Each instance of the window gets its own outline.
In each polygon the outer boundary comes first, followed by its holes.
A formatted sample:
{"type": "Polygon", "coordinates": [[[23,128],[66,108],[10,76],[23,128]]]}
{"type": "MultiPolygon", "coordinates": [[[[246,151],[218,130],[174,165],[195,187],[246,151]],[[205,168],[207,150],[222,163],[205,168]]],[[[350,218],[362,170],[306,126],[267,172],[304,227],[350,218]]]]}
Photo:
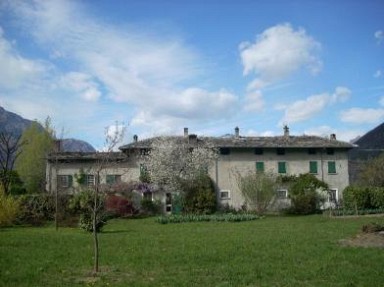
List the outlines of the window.
{"type": "Polygon", "coordinates": [[[264,172],[264,162],[256,162],[256,172],[264,172]]]}
{"type": "Polygon", "coordinates": [[[172,194],[170,193],[166,193],[166,198],[165,202],[166,212],[171,212],[172,210],[172,194]]]}
{"type": "Polygon", "coordinates": [[[262,155],[263,153],[263,149],[261,148],[255,148],[254,152],[256,156],[257,155],[262,155]]]}
{"type": "Polygon", "coordinates": [[[220,148],[220,154],[223,155],[229,155],[230,153],[230,148],[220,148]]]}
{"type": "Polygon", "coordinates": [[[143,196],[144,199],[152,201],[153,200],[153,196],[152,192],[145,192],[144,191],[143,196]]]}
{"type": "Polygon", "coordinates": [[[288,190],[286,189],[279,189],[276,191],[276,195],[277,199],[287,199],[288,197],[288,190]]]}
{"type": "Polygon", "coordinates": [[[328,155],[333,155],[334,153],[334,149],[332,148],[328,148],[327,147],[326,152],[328,155]]]}
{"type": "Polygon", "coordinates": [[[331,202],[337,202],[338,200],[338,189],[334,188],[331,188],[328,192],[328,201],[331,202]]]}
{"type": "Polygon", "coordinates": [[[115,184],[121,182],[121,175],[107,175],[106,178],[106,183],[110,185],[115,184]]]}
{"type": "Polygon", "coordinates": [[[310,161],[309,164],[309,172],[312,174],[317,174],[318,172],[318,165],[317,161],[310,161]]]}
{"type": "Polygon", "coordinates": [[[308,150],[308,154],[316,154],[316,149],[314,148],[309,148],[308,150]]]}
{"type": "Polygon", "coordinates": [[[331,174],[336,174],[336,165],[335,161],[328,161],[328,173],[331,174]]]}
{"type": "Polygon", "coordinates": [[[95,184],[95,176],[93,175],[87,175],[86,178],[86,186],[94,186],[95,184]]]}
{"type": "Polygon", "coordinates": [[[276,151],[277,155],[285,155],[285,149],[283,148],[277,148],[276,151]]]}
{"type": "Polygon", "coordinates": [[[222,200],[226,200],[230,199],[230,191],[228,190],[221,190],[220,193],[220,199],[222,200]]]}
{"type": "Polygon", "coordinates": [[[283,174],[287,173],[286,172],[286,162],[278,162],[278,173],[283,174]]]}
{"type": "Polygon", "coordinates": [[[72,184],[73,180],[72,175],[59,175],[58,178],[58,187],[64,188],[68,188],[72,186],[72,184]]]}

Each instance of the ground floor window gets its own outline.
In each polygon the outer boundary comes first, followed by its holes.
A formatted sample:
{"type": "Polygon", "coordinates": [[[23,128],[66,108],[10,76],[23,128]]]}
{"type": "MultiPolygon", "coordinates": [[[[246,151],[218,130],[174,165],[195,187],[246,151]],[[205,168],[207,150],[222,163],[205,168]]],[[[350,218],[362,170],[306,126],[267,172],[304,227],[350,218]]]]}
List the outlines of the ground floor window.
{"type": "Polygon", "coordinates": [[[121,181],[121,175],[107,175],[106,178],[106,183],[110,185],[114,184],[122,182],[121,181]]]}
{"type": "Polygon", "coordinates": [[[95,184],[95,176],[93,175],[88,174],[86,177],[86,186],[91,187],[89,186],[94,186],[95,184]]]}
{"type": "Polygon", "coordinates": [[[230,199],[230,191],[228,190],[221,190],[220,193],[220,199],[222,200],[226,200],[230,199]]]}
{"type": "Polygon", "coordinates": [[[330,188],[332,189],[329,189],[328,194],[328,202],[337,202],[338,200],[338,189],[334,188],[330,188]]]}
{"type": "Polygon", "coordinates": [[[58,178],[58,187],[63,188],[68,188],[72,186],[73,179],[72,175],[59,175],[58,178]]]}
{"type": "Polygon", "coordinates": [[[165,204],[166,212],[171,212],[172,210],[172,194],[170,193],[166,193],[166,197],[165,204]]]}
{"type": "Polygon", "coordinates": [[[279,189],[276,191],[276,195],[277,199],[287,199],[288,197],[288,190],[286,189],[279,189]]]}

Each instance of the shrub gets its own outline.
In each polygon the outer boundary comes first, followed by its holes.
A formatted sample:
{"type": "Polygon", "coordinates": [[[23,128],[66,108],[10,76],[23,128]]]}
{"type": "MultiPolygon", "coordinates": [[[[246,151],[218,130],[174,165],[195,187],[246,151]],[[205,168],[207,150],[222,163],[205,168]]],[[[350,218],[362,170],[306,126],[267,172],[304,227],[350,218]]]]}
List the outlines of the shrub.
{"type": "MultiPolygon", "coordinates": [[[[94,212],[94,194],[92,190],[84,190],[74,195],[69,204],[71,210],[76,213],[80,215],[79,224],[80,228],[89,232],[93,232],[93,224],[92,220],[94,212]]],[[[97,197],[96,227],[96,231],[100,233],[101,229],[106,222],[105,204],[105,200],[104,196],[101,192],[97,197]]]]}
{"type": "Polygon", "coordinates": [[[4,191],[0,188],[0,226],[7,226],[13,223],[17,218],[18,212],[19,214],[20,205],[20,201],[14,198],[13,196],[9,195],[5,195],[4,191]]]}
{"type": "Polygon", "coordinates": [[[159,200],[153,201],[149,199],[144,198],[141,202],[141,212],[145,214],[146,215],[158,215],[162,213],[163,207],[162,203],[159,200]]]}
{"type": "Polygon", "coordinates": [[[373,233],[377,232],[384,231],[384,224],[380,224],[373,222],[365,225],[363,225],[362,230],[365,233],[373,233]]]}
{"type": "Polygon", "coordinates": [[[27,194],[19,196],[21,210],[18,219],[20,223],[36,225],[42,224],[44,222],[48,220],[52,220],[54,218],[55,208],[54,197],[50,195],[46,194],[27,194]]]}
{"type": "Polygon", "coordinates": [[[370,200],[369,190],[365,187],[355,186],[349,186],[343,190],[343,198],[344,208],[349,209],[358,210],[363,209],[367,209],[371,207],[370,200]]]}
{"type": "Polygon", "coordinates": [[[121,217],[125,216],[132,215],[137,212],[133,206],[133,203],[126,198],[122,196],[112,195],[108,195],[106,198],[105,204],[106,210],[108,214],[114,217],[121,217]]]}
{"type": "Polygon", "coordinates": [[[326,183],[318,179],[312,174],[301,174],[301,175],[287,179],[290,185],[290,189],[289,196],[290,197],[292,206],[288,209],[288,213],[299,214],[303,214],[303,215],[315,213],[319,211],[324,199],[318,192],[320,190],[325,190],[329,187],[326,183]]]}
{"type": "Polygon", "coordinates": [[[207,174],[203,173],[198,176],[192,180],[186,180],[182,182],[182,190],[184,191],[184,195],[182,203],[183,205],[183,211],[187,213],[208,214],[214,213],[216,210],[216,198],[214,184],[211,178],[207,174]]]}
{"type": "Polygon", "coordinates": [[[369,188],[370,192],[370,203],[372,207],[380,209],[384,209],[384,187],[371,187],[373,188],[369,188]]]}

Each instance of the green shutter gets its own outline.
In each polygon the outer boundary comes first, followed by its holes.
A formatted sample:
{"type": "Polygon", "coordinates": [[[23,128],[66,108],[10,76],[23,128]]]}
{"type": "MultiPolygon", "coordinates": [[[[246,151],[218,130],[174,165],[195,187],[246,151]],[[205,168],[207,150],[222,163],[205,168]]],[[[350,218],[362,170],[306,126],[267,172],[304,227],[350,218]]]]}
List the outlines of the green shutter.
{"type": "Polygon", "coordinates": [[[282,173],[285,174],[286,172],[286,162],[278,162],[278,173],[282,173]]]}
{"type": "Polygon", "coordinates": [[[259,172],[264,172],[264,162],[256,162],[256,171],[259,172]]]}
{"type": "Polygon", "coordinates": [[[114,175],[107,175],[106,178],[106,183],[109,184],[113,184],[115,181],[114,175]]]}
{"type": "Polygon", "coordinates": [[[328,161],[328,173],[331,174],[335,174],[336,172],[336,165],[335,161],[328,161]]]}
{"type": "Polygon", "coordinates": [[[68,175],[68,187],[72,187],[73,183],[73,176],[72,175],[68,175]]]}
{"type": "Polygon", "coordinates": [[[309,167],[310,173],[315,174],[319,173],[318,172],[318,170],[317,161],[310,161],[309,163],[309,167]]]}

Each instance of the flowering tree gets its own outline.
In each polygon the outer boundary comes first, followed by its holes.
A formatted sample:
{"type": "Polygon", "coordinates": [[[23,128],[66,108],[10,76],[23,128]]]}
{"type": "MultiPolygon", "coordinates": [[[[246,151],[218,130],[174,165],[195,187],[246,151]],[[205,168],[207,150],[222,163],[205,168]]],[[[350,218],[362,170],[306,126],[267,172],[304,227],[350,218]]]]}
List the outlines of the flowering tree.
{"type": "Polygon", "coordinates": [[[150,179],[152,183],[165,186],[172,192],[176,192],[181,190],[181,184],[180,179],[189,180],[194,181],[202,171],[207,171],[217,158],[218,150],[208,138],[199,138],[195,137],[192,141],[190,138],[170,137],[158,137],[153,140],[149,154],[144,159],[144,163],[150,175],[150,179]]]}

